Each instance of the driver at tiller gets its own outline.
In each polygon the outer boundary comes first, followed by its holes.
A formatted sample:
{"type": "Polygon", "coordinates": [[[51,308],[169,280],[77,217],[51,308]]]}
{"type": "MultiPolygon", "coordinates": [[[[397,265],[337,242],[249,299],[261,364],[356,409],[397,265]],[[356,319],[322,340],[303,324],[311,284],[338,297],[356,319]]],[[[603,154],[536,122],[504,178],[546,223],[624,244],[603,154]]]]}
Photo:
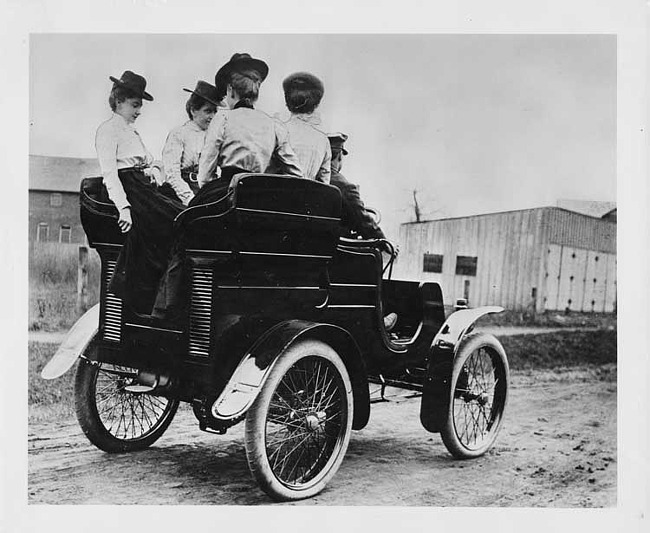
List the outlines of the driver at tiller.
{"type": "MultiPolygon", "coordinates": [[[[348,181],[340,171],[342,166],[342,157],[349,153],[343,145],[348,138],[347,134],[336,132],[327,135],[331,148],[331,167],[330,184],[335,186],[340,190],[342,197],[342,203],[341,224],[344,231],[349,234],[354,233],[365,239],[386,239],[385,235],[375,220],[366,209],[364,203],[361,199],[358,186],[348,181]]],[[[390,331],[395,327],[398,317],[397,313],[391,312],[384,317],[385,330],[390,331]]]]}

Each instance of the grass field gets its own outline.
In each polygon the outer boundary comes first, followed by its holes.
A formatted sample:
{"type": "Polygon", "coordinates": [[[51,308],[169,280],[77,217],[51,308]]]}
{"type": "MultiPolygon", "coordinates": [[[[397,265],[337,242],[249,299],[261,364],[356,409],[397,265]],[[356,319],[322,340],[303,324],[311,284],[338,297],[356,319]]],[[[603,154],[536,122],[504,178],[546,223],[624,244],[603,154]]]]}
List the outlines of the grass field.
{"type": "Polygon", "coordinates": [[[50,343],[28,342],[28,398],[29,418],[30,422],[35,422],[50,418],[66,418],[74,414],[74,401],[73,397],[74,385],[74,372],[70,371],[61,377],[54,380],[45,380],[40,377],[40,372],[56,350],[59,345],[50,343]]]}
{"type": "MultiPolygon", "coordinates": [[[[574,331],[558,332],[539,334],[507,336],[500,339],[505,349],[512,370],[554,369],[572,367],[597,366],[614,363],[617,359],[616,344],[617,335],[616,330],[601,330],[588,332],[574,331]]],[[[74,369],[58,379],[47,381],[40,378],[40,371],[56,350],[57,345],[47,343],[29,342],[29,421],[36,422],[48,418],[63,418],[74,414],[73,392],[74,384],[74,369]]]]}
{"type": "MultiPolygon", "coordinates": [[[[29,330],[55,331],[69,328],[84,311],[77,308],[77,286],[79,245],[68,245],[56,243],[32,243],[29,250],[29,330]]],[[[87,308],[98,302],[99,296],[100,262],[96,252],[90,248],[88,267],[88,293],[87,308]]]]}

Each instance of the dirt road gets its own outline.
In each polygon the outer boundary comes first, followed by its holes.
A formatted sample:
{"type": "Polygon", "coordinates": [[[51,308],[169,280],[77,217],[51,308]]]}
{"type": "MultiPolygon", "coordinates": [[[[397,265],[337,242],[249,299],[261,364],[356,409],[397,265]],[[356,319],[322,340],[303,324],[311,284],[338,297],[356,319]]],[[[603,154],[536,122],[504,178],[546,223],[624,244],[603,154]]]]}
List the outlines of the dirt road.
{"type": "MultiPolygon", "coordinates": [[[[369,426],[353,435],[343,464],[325,491],[314,498],[290,505],[341,505],[595,507],[616,506],[616,367],[607,366],[581,370],[514,372],[506,421],[495,446],[485,457],[469,461],[452,460],[437,434],[429,434],[419,425],[419,397],[393,396],[390,401],[373,404],[369,426]]],[[[107,455],[90,445],[73,419],[58,423],[38,423],[29,426],[29,502],[59,504],[271,504],[249,475],[243,444],[243,424],[233,428],[225,437],[201,433],[189,409],[182,407],[167,433],[148,451],[124,455],[107,455]]]]}

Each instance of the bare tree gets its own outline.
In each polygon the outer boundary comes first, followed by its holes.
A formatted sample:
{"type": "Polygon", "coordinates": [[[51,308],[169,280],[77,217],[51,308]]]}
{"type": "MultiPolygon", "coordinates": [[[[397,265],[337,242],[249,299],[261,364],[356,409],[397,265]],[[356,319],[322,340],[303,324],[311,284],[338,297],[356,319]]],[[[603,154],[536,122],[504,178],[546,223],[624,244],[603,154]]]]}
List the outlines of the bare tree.
{"type": "MultiPolygon", "coordinates": [[[[418,195],[421,191],[417,188],[413,188],[411,192],[413,200],[407,209],[414,215],[414,222],[422,222],[435,216],[436,215],[444,215],[445,213],[444,209],[437,207],[432,207],[428,209],[424,208],[418,195]]],[[[425,201],[425,204],[431,203],[435,204],[434,199],[429,201],[425,201]]]]}
{"type": "Polygon", "coordinates": [[[415,217],[415,221],[419,223],[420,221],[421,223],[421,212],[417,197],[418,190],[414,188],[412,192],[413,196],[413,206],[415,217]]]}

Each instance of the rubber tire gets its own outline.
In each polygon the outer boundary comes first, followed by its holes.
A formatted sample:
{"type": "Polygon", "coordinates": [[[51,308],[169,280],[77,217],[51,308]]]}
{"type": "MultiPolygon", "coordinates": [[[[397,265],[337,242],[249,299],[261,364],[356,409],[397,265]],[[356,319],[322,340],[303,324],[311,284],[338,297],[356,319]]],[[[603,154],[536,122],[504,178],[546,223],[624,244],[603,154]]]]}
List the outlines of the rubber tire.
{"type": "Polygon", "coordinates": [[[455,458],[462,459],[476,458],[486,453],[492,446],[502,425],[504,413],[507,403],[509,387],[509,367],[505,351],[500,342],[492,335],[484,333],[471,333],[464,338],[454,359],[451,380],[449,405],[445,422],[441,429],[441,437],[447,449],[455,458]],[[488,348],[492,354],[495,371],[502,374],[503,386],[498,388],[498,398],[495,390],[496,413],[492,417],[492,424],[485,440],[476,448],[471,448],[465,445],[458,436],[454,408],[454,394],[463,367],[470,356],[481,348],[488,348]]]}
{"type": "Polygon", "coordinates": [[[169,399],[168,404],[153,429],[149,431],[139,438],[126,440],[118,438],[109,432],[100,419],[97,408],[96,397],[96,381],[101,364],[94,364],[81,358],[78,365],[75,378],[75,409],[78,422],[89,441],[98,448],[109,453],[125,453],[143,450],[147,448],[160,438],[169,426],[179,406],[179,400],[169,399]]]}
{"type": "Polygon", "coordinates": [[[276,361],[259,395],[247,413],[245,427],[245,448],[250,471],[264,492],[276,501],[293,501],[311,497],[322,491],[337,471],[344,457],[350,439],[353,414],[353,402],[352,387],[346,367],[336,352],[327,344],[314,340],[304,340],[290,346],[276,361]],[[345,389],[344,404],[346,411],[342,423],[343,435],[339,437],[338,448],[318,475],[304,486],[298,489],[287,486],[278,479],[273,472],[268,459],[265,445],[266,423],[270,402],[278,386],[285,375],[293,365],[302,359],[310,356],[316,356],[332,363],[342,380],[345,389]]]}

